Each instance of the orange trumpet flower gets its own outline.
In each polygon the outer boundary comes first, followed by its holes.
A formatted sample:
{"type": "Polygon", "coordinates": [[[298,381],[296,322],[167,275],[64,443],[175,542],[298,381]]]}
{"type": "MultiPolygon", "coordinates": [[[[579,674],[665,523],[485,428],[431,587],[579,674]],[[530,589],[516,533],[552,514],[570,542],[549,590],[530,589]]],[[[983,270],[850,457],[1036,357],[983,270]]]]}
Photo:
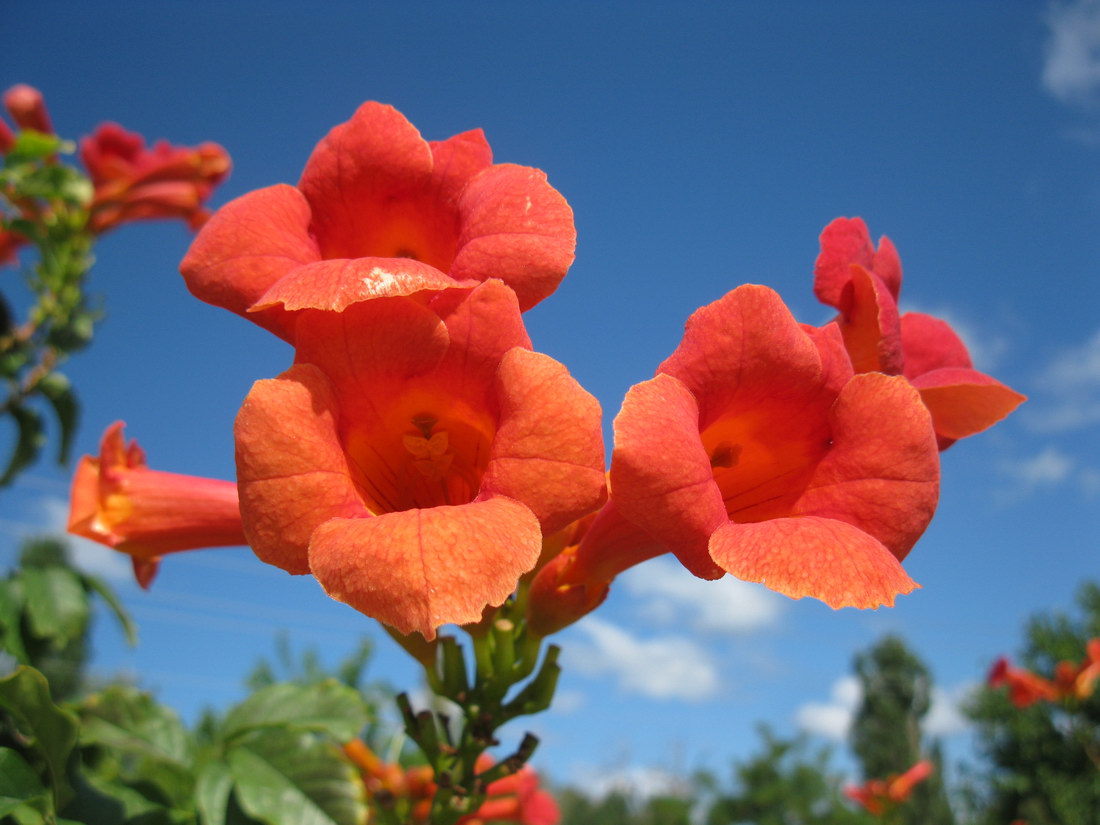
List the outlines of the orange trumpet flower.
{"type": "Polygon", "coordinates": [[[239,511],[236,483],[151,470],[147,467],[144,453],[135,441],[126,443],[123,433],[124,423],[116,422],[107,429],[102,438],[98,457],[84,456],[79,462],[72,482],[68,531],[108,546],[131,557],[136,579],[143,588],[148,588],[156,573],[161,557],[169,553],[208,547],[241,545],[246,544],[239,511]]]}
{"type": "Polygon", "coordinates": [[[922,760],[901,774],[893,775],[884,780],[878,779],[869,780],[862,785],[845,788],[845,794],[852,800],[857,802],[873,815],[880,816],[908,799],[916,785],[923,781],[934,772],[934,766],[930,761],[922,760]]]}

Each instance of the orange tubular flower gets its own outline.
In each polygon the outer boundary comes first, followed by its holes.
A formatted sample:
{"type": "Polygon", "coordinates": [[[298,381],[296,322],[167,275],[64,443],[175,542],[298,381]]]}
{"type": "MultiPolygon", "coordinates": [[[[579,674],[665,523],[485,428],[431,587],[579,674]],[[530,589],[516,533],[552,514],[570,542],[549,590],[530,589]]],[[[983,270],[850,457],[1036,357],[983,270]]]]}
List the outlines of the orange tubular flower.
{"type": "Polygon", "coordinates": [[[1018,708],[1025,708],[1040,701],[1056,701],[1059,697],[1058,686],[1046,679],[1026,670],[1013,667],[1004,656],[996,661],[987,678],[988,685],[994,688],[1004,685],[1008,685],[1011,702],[1018,708]]]}
{"type": "Polygon", "coordinates": [[[540,170],[509,164],[492,165],[492,153],[481,130],[468,131],[441,142],[427,142],[403,116],[391,107],[368,101],[347,122],[334,128],[313,151],[297,186],[278,185],[251,192],[222,207],[196,239],[180,267],[189,288],[198,298],[242,315],[293,342],[293,320],[286,314],[307,307],[342,310],[354,302],[476,284],[489,278],[500,278],[518,294],[521,308],[528,309],[553,292],[572,262],[576,238],[571,209],[540,170]]]}
{"type": "MultiPolygon", "coordinates": [[[[615,423],[615,447],[610,474],[612,500],[623,516],[676,555],[695,576],[714,580],[726,572],[796,598],[812,596],[834,606],[877,607],[917,587],[899,565],[930,521],[938,498],[939,460],[928,413],[905,379],[874,373],[853,376],[836,329],[803,331],[776,293],[765,287],[747,285],[692,314],[678,350],[660,366],[656,377],[630,389],[615,423]]],[[[587,536],[576,560],[582,571],[623,569],[598,548],[586,548],[587,536]]],[[[654,553],[648,549],[622,545],[629,564],[654,553]]]]}
{"type": "Polygon", "coordinates": [[[81,141],[80,154],[94,185],[94,194],[90,209],[89,227],[95,232],[103,233],[123,223],[138,220],[169,218],[183,218],[194,229],[198,229],[210,214],[202,207],[215,187],[228,175],[231,163],[226,150],[214,143],[206,142],[195,148],[176,147],[163,140],[146,149],[144,137],[107,122],[81,141]]]}
{"type": "Polygon", "coordinates": [[[1055,672],[1055,681],[1060,697],[1067,698],[1072,697],[1079,700],[1088,698],[1093,693],[1096,683],[1100,678],[1100,637],[1089,641],[1086,648],[1086,658],[1079,664],[1066,661],[1058,662],[1055,672]]]}
{"type": "Polygon", "coordinates": [[[902,374],[918,389],[932,416],[941,450],[947,448],[958,439],[983,431],[1005,417],[1024,401],[1026,397],[974,369],[966,347],[947,323],[923,313],[907,313],[899,317],[897,302],[902,280],[901,264],[893,244],[884,236],[875,250],[863,219],[838,218],[827,226],[820,237],[821,251],[815,266],[815,293],[819,300],[840,310],[837,321],[856,372],[878,371],[893,375],[902,374]]]}
{"type": "Polygon", "coordinates": [[[531,351],[514,292],[498,281],[488,281],[467,294],[453,289],[434,298],[430,308],[403,297],[359,303],[342,312],[304,311],[297,320],[295,365],[278,378],[255,383],[235,424],[242,519],[251,546],[261,559],[296,574],[312,573],[331,596],[406,634],[416,630],[430,641],[441,624],[478,622],[486,605],[500,605],[539,558],[543,538],[599,507],[606,495],[599,404],[554,360],[531,351]]]}
{"type": "Polygon", "coordinates": [[[84,456],[79,463],[72,484],[68,531],[100,543],[131,556],[136,579],[143,588],[148,588],[156,573],[161,556],[172,552],[209,547],[244,545],[245,541],[238,504],[237,487],[233,482],[175,474],[148,469],[143,452],[136,442],[125,443],[122,421],[107,428],[102,438],[98,457],[84,456]]]}
{"type": "MultiPolygon", "coordinates": [[[[487,791],[488,797],[474,814],[459,820],[459,825],[479,825],[483,823],[519,823],[523,825],[556,825],[560,819],[560,812],[554,799],[548,792],[540,788],[537,773],[529,766],[525,766],[517,772],[489,784],[487,791]]],[[[492,764],[491,759],[479,760],[479,771],[487,770],[492,764]]]]}
{"type": "Polygon", "coordinates": [[[933,773],[934,767],[930,761],[922,760],[900,775],[893,775],[884,780],[875,779],[869,780],[862,786],[845,788],[845,794],[851,799],[859,803],[871,814],[879,816],[907,800],[911,794],[914,787],[933,773]]]}

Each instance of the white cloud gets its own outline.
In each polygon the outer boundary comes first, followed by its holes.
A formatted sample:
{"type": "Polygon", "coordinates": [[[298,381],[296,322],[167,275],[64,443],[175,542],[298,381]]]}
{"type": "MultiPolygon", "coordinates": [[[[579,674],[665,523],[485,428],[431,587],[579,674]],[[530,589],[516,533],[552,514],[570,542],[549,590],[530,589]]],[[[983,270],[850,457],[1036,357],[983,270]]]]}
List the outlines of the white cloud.
{"type": "Polygon", "coordinates": [[[630,570],[620,578],[628,592],[644,599],[643,610],[646,616],[656,622],[667,624],[687,624],[695,630],[721,632],[749,632],[774,624],[784,604],[784,600],[761,585],[744,582],[729,575],[715,582],[698,579],[677,563],[659,557],[630,570]]]}
{"type": "Polygon", "coordinates": [[[1033,430],[1044,433],[1059,433],[1085,428],[1100,422],[1100,330],[1083,343],[1067,348],[1056,355],[1043,370],[1035,384],[1044,391],[1044,396],[1033,400],[1026,409],[1024,418],[1033,430]]]}
{"type": "Polygon", "coordinates": [[[831,688],[829,701],[822,703],[810,702],[799,707],[795,714],[795,721],[799,728],[807,732],[817,734],[835,741],[844,741],[849,731],[854,714],[862,695],[861,685],[855,676],[845,676],[835,682],[831,688]]]}
{"type": "Polygon", "coordinates": [[[1065,104],[1086,109],[1093,107],[1097,102],[1100,91],[1100,0],[1078,0],[1074,2],[1059,2],[1050,4],[1045,20],[1050,30],[1050,37],[1046,45],[1045,61],[1042,71],[1042,85],[1054,97],[1065,104]]]}
{"type": "Polygon", "coordinates": [[[642,640],[603,620],[590,616],[576,627],[588,636],[590,644],[572,646],[566,650],[570,665],[579,671],[594,676],[613,675],[622,690],[656,699],[678,699],[697,701],[711,697],[717,692],[719,684],[717,669],[712,659],[704,649],[686,637],[672,635],[642,640]]]}
{"type": "Polygon", "coordinates": [[[948,688],[933,687],[931,707],[923,722],[924,731],[928,736],[945,737],[961,733],[969,727],[969,722],[962,713],[961,706],[979,686],[975,683],[964,683],[948,688]]]}
{"type": "Polygon", "coordinates": [[[1057,448],[1049,446],[1032,457],[1013,461],[1006,461],[1003,466],[1006,473],[1024,487],[1028,489],[1059,484],[1069,477],[1074,468],[1074,460],[1057,448]]]}
{"type": "Polygon", "coordinates": [[[659,768],[639,766],[632,766],[617,770],[594,769],[590,766],[579,766],[573,770],[573,785],[580,788],[590,799],[601,799],[615,792],[622,794],[634,800],[640,801],[657,796],[684,796],[691,792],[690,784],[685,778],[659,768]]]}

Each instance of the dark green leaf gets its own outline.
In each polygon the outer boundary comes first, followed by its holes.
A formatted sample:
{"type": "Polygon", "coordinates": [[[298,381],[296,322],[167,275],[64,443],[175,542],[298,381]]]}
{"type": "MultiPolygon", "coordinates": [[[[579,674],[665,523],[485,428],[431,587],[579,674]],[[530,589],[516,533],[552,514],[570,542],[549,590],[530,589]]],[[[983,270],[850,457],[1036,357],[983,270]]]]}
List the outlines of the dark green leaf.
{"type": "Polygon", "coordinates": [[[235,793],[244,812],[271,825],[290,823],[297,825],[359,825],[366,816],[363,784],[358,774],[346,760],[337,746],[313,734],[286,729],[270,728],[250,736],[229,750],[228,759],[235,783],[235,793]]]}
{"type": "Polygon", "coordinates": [[[14,657],[22,664],[29,664],[29,660],[22,637],[21,624],[24,601],[22,583],[11,579],[0,582],[0,648],[14,657]]]}
{"type": "Polygon", "coordinates": [[[15,405],[9,412],[15,420],[18,432],[17,440],[7,467],[0,479],[0,487],[8,485],[21,470],[33,462],[45,441],[41,416],[26,407],[15,405]]]}
{"type": "Polygon", "coordinates": [[[42,784],[35,772],[16,751],[8,748],[0,748],[0,819],[22,804],[27,804],[45,812],[50,810],[49,792],[42,784]]]}
{"type": "Polygon", "coordinates": [[[119,623],[125,635],[129,645],[134,646],[137,642],[137,630],[135,625],[110,586],[99,577],[91,574],[86,574],[82,576],[85,586],[99,595],[110,609],[119,623]]]}
{"type": "Polygon", "coordinates": [[[13,675],[0,680],[0,707],[11,713],[22,733],[31,739],[31,746],[42,758],[46,764],[55,801],[59,803],[68,797],[71,792],[65,777],[65,765],[77,740],[78,723],[74,715],[55,705],[50,698],[49,687],[41,672],[26,666],[20,666],[13,675]]]}
{"type": "Polygon", "coordinates": [[[62,373],[52,372],[43,378],[38,385],[40,391],[53,408],[59,424],[60,434],[58,461],[60,465],[68,465],[69,456],[79,417],[80,407],[71,383],[62,373]]]}
{"type": "Polygon", "coordinates": [[[340,741],[347,741],[358,735],[367,721],[367,709],[361,695],[355,690],[330,679],[319,683],[308,685],[281,683],[260,690],[229,712],[223,723],[222,736],[227,741],[257,728],[272,726],[285,726],[326,732],[340,741]]]}
{"type": "Polygon", "coordinates": [[[71,640],[83,637],[88,625],[89,615],[88,597],[77,574],[68,568],[54,566],[50,567],[26,567],[23,571],[26,607],[31,632],[40,639],[48,640],[58,649],[71,640]]]}

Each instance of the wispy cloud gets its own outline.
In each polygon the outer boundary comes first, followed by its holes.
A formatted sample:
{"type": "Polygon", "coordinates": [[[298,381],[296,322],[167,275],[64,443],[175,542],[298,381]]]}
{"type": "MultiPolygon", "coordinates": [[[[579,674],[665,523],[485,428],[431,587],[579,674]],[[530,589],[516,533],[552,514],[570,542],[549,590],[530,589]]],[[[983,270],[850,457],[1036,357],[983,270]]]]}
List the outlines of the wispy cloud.
{"type": "Polygon", "coordinates": [[[1049,31],[1041,80],[1043,88],[1059,101],[1067,105],[1086,110],[1094,110],[1100,100],[1100,0],[1076,0],[1076,2],[1054,2],[1049,5],[1045,18],[1049,31]]]}
{"type": "Polygon", "coordinates": [[[1057,433],[1073,431],[1100,423],[1100,330],[1082,343],[1068,347],[1055,355],[1037,378],[1037,385],[1043,393],[1042,397],[1035,399],[1026,411],[1024,419],[1033,430],[1044,433],[1057,433]]]}
{"type": "Polygon", "coordinates": [[[601,799],[613,793],[619,793],[639,802],[657,796],[684,796],[691,792],[690,782],[682,776],[656,767],[632,766],[616,769],[595,769],[589,765],[578,765],[572,770],[574,786],[579,787],[590,799],[601,799]]]}
{"type": "Polygon", "coordinates": [[[1075,461],[1056,447],[1048,446],[1033,456],[1012,460],[1007,460],[1002,463],[1002,471],[1023,488],[1029,490],[1041,487],[1056,485],[1068,479],[1074,469],[1075,461]]]}
{"type": "Polygon", "coordinates": [[[796,709],[795,718],[796,724],[804,731],[822,736],[835,741],[843,741],[847,736],[854,715],[862,696],[862,690],[858,679],[853,676],[845,676],[835,682],[830,691],[830,699],[825,702],[808,702],[796,709]]]}
{"type": "Polygon", "coordinates": [[[626,591],[643,600],[642,611],[647,618],[658,623],[688,627],[705,632],[735,633],[757,631],[776,622],[785,603],[783,599],[760,585],[743,582],[729,575],[717,581],[707,581],[696,578],[680,565],[665,559],[655,559],[632,569],[621,577],[626,591]]]}
{"type": "Polygon", "coordinates": [[[961,733],[969,728],[970,722],[963,714],[961,709],[963,704],[978,687],[976,683],[967,682],[946,688],[933,687],[931,707],[923,722],[924,733],[936,737],[946,737],[961,733]]]}
{"type": "Polygon", "coordinates": [[[718,672],[710,654],[688,637],[670,635],[643,640],[608,622],[589,616],[577,626],[578,631],[588,635],[589,644],[575,644],[567,650],[570,666],[583,673],[594,676],[608,675],[614,677],[623,691],[657,699],[680,699],[699,702],[716,694],[719,686],[718,672]]]}

